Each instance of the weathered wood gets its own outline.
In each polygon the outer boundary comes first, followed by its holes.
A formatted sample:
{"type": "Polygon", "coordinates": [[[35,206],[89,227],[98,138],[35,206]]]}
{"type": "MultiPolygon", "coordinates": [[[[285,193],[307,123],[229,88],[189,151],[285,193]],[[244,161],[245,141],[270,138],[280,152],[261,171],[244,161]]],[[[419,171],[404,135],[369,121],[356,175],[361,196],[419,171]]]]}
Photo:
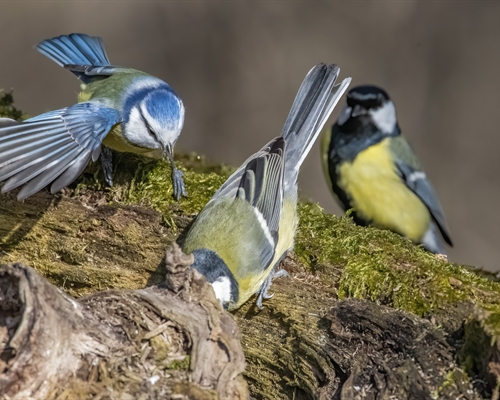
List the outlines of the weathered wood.
{"type": "Polygon", "coordinates": [[[167,268],[170,273],[168,283],[180,275],[183,282],[174,288],[170,285],[157,285],[141,290],[103,291],[75,300],[38,275],[34,270],[21,264],[0,265],[0,399],[146,398],[247,399],[248,395],[246,385],[240,375],[245,365],[237,327],[232,317],[222,309],[211,288],[200,274],[190,268],[193,258],[183,255],[177,247],[167,255],[167,268]]]}

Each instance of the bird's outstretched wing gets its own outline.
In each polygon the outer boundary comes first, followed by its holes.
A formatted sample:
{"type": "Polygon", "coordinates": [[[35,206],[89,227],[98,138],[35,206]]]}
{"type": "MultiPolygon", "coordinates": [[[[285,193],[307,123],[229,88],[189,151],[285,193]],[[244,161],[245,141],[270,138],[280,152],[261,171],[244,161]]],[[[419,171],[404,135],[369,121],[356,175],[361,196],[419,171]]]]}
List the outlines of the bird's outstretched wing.
{"type": "Polygon", "coordinates": [[[417,159],[409,145],[403,137],[400,136],[392,139],[391,144],[392,152],[400,175],[406,184],[420,199],[428,209],[436,222],[445,241],[452,246],[449,230],[443,210],[436,193],[425,173],[421,168],[417,159]]]}
{"type": "Polygon", "coordinates": [[[120,115],[116,110],[93,103],[80,103],[73,106],[46,113],[30,119],[22,123],[0,129],[0,182],[8,179],[2,187],[2,192],[6,192],[25,184],[18,194],[18,199],[23,200],[52,182],[51,192],[55,193],[71,183],[78,177],[90,160],[96,161],[100,154],[102,141],[114,125],[120,122],[120,115]]]}

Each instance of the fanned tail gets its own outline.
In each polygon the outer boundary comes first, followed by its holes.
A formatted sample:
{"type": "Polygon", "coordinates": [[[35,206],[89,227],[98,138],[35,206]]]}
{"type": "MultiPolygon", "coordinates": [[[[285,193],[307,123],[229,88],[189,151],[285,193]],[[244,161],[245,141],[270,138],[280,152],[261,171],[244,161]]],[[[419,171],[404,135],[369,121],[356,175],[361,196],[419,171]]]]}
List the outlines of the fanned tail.
{"type": "Polygon", "coordinates": [[[286,142],[286,152],[285,189],[295,184],[300,167],[334,108],[350,83],[351,78],[344,79],[339,85],[334,85],[341,69],[335,64],[327,65],[320,63],[311,69],[305,78],[297,94],[281,134],[286,142]]]}
{"type": "MultiPolygon", "coordinates": [[[[64,35],[50,39],[44,40],[35,46],[38,51],[53,60],[59,65],[63,67],[72,66],[87,66],[102,67],[109,66],[110,62],[107,55],[101,38],[97,37],[91,37],[85,34],[72,33],[74,34],[64,35]]],[[[71,70],[73,73],[83,80],[85,79],[85,75],[80,72],[71,70]]]]}

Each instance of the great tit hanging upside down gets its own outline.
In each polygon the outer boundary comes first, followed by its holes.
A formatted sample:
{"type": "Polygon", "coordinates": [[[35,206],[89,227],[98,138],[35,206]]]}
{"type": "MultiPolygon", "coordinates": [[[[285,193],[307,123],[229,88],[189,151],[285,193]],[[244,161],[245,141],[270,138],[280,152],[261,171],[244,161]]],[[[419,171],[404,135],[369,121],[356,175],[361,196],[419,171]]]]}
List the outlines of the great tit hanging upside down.
{"type": "Polygon", "coordinates": [[[448,227],[441,205],[433,188],[411,148],[402,135],[397,121],[395,107],[388,95],[383,89],[369,85],[353,87],[347,94],[347,102],[334,125],[329,129],[325,130],[321,140],[321,152],[324,172],[329,186],[340,205],[345,210],[353,209],[352,216],[355,222],[361,225],[369,225],[394,231],[425,247],[428,251],[444,254],[445,250],[442,238],[452,246],[448,227]]]}
{"type": "Polygon", "coordinates": [[[77,76],[82,82],[77,104],[59,110],[48,112],[20,123],[3,119],[0,123],[0,181],[7,180],[1,189],[3,193],[25,184],[18,194],[18,200],[23,200],[51,183],[51,192],[55,193],[71,183],[79,176],[90,160],[96,161],[100,154],[106,181],[112,186],[112,168],[110,148],[122,152],[142,153],[151,156],[168,158],[172,164],[174,196],[178,199],[186,194],[181,171],[174,167],[173,148],[181,132],[184,121],[184,107],[180,98],[164,81],[140,71],[111,65],[101,39],[83,34],[70,34],[43,41],[36,46],[37,50],[77,76]]]}
{"type": "Polygon", "coordinates": [[[193,267],[203,274],[212,285],[217,296],[224,306],[230,310],[238,308],[254,294],[259,292],[257,307],[262,307],[262,299],[270,297],[267,292],[272,280],[274,268],[293,246],[298,221],[297,210],[297,179],[300,167],[329,116],[350,82],[350,78],[345,79],[340,85],[334,85],[340,69],[335,65],[318,64],[306,76],[297,94],[280,136],[274,139],[245,161],[241,167],[221,186],[198,216],[188,233],[183,244],[183,251],[194,256],[193,267]]]}

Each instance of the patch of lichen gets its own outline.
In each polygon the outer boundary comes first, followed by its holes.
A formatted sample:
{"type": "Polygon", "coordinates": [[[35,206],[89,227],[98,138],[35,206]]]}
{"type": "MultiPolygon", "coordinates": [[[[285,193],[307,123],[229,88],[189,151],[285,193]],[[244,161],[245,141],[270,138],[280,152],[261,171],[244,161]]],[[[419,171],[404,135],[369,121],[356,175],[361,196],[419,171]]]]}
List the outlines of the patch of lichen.
{"type": "Polygon", "coordinates": [[[13,105],[14,101],[13,97],[12,92],[4,92],[3,89],[0,89],[0,117],[9,118],[20,121],[27,117],[22,111],[18,109],[13,105]]]}
{"type": "Polygon", "coordinates": [[[500,302],[500,284],[479,276],[463,266],[450,263],[414,245],[408,240],[391,232],[374,228],[356,226],[348,217],[340,218],[324,213],[320,207],[314,204],[307,203],[299,206],[300,224],[297,234],[295,251],[299,259],[314,271],[330,271],[332,282],[337,286],[339,297],[365,298],[409,311],[421,316],[436,311],[448,305],[467,300],[479,304],[486,304],[500,302]]]}

